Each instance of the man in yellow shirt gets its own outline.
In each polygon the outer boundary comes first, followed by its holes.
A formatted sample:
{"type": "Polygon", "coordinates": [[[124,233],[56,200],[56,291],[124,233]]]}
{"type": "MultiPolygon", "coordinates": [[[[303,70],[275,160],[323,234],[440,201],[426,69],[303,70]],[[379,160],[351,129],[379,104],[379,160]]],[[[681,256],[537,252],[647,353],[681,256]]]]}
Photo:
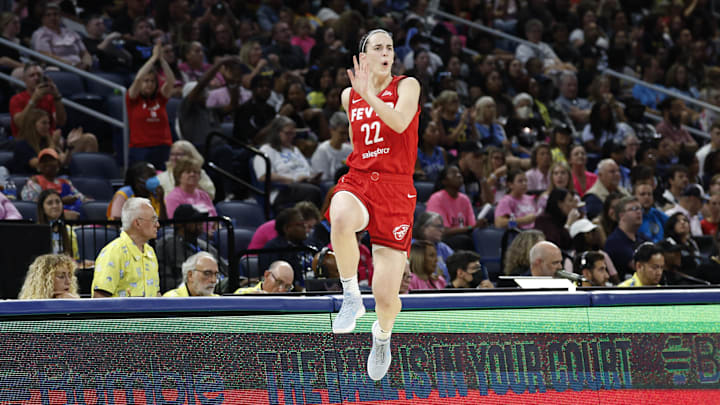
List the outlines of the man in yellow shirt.
{"type": "Polygon", "coordinates": [[[636,271],[631,278],[626,280],[617,286],[621,287],[658,286],[662,276],[665,265],[664,255],[662,249],[658,246],[651,242],[645,242],[636,249],[633,258],[634,267],[636,271]]]}
{"type": "Polygon", "coordinates": [[[147,242],[156,237],[159,226],[158,218],[149,200],[142,198],[129,198],[122,207],[122,231],[120,236],[104,247],[96,259],[94,275],[92,284],[93,298],[138,296],[143,297],[152,297],[160,295],[160,289],[157,258],[153,249],[147,242]]]}
{"type": "Polygon", "coordinates": [[[241,295],[248,294],[279,293],[288,292],[293,289],[294,275],[294,271],[291,265],[285,261],[278,260],[272,263],[269,268],[264,272],[264,280],[251,287],[240,288],[234,292],[241,295]]]}
{"type": "Polygon", "coordinates": [[[163,297],[181,297],[204,296],[218,296],[213,293],[219,278],[219,273],[217,261],[210,253],[202,251],[189,257],[182,265],[183,282],[175,289],[166,292],[163,297]]]}

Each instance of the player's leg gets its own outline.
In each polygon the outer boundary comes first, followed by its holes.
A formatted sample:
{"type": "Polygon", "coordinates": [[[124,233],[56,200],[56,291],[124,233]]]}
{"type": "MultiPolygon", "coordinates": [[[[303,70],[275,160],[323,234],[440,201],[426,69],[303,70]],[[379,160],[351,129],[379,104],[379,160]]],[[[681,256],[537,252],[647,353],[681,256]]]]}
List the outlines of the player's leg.
{"type": "Polygon", "coordinates": [[[386,247],[374,247],[373,252],[374,265],[373,286],[373,293],[376,304],[375,310],[378,319],[372,327],[373,345],[371,353],[368,359],[368,374],[374,380],[381,380],[387,372],[391,361],[390,338],[392,329],[396,318],[401,309],[402,305],[399,295],[399,290],[407,257],[404,251],[386,247]]]}
{"type": "Polygon", "coordinates": [[[338,268],[343,286],[343,303],[340,311],[333,323],[333,333],[348,333],[355,329],[356,320],[364,314],[365,310],[360,293],[357,278],[357,271],[359,260],[359,251],[356,233],[366,227],[369,219],[367,210],[357,197],[346,191],[340,191],[333,196],[330,206],[330,219],[331,225],[330,236],[338,268]]]}

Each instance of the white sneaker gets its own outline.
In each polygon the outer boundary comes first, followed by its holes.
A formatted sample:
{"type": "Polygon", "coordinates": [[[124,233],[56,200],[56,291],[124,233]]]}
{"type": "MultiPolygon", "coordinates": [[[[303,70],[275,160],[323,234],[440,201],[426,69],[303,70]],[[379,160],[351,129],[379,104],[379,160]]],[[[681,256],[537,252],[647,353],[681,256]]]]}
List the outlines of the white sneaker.
{"type": "Polygon", "coordinates": [[[362,300],[362,296],[359,295],[343,294],[343,302],[337,317],[335,319],[332,326],[333,333],[340,334],[352,332],[356,326],[356,320],[363,316],[366,311],[362,300]]]}
{"type": "MultiPolygon", "coordinates": [[[[391,353],[390,338],[383,340],[376,338],[373,333],[373,344],[372,349],[368,358],[367,367],[368,373],[371,379],[377,381],[382,379],[386,374],[389,368],[391,361],[391,353]]],[[[373,325],[373,330],[380,327],[377,320],[373,325]]]]}

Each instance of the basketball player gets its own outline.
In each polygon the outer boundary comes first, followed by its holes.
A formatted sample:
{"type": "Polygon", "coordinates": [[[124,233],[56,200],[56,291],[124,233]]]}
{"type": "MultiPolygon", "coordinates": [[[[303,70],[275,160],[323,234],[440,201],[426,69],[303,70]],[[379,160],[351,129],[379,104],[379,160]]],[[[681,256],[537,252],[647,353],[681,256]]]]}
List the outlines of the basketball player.
{"type": "Polygon", "coordinates": [[[367,229],[371,238],[374,264],[373,289],[377,319],[372,328],[373,343],[367,366],[369,375],[374,380],[380,380],[385,376],[391,361],[390,338],[394,321],[401,308],[399,290],[410,245],[416,194],[412,178],[417,152],[420,85],[416,79],[402,76],[392,76],[391,70],[394,59],[393,41],[389,33],[380,28],[367,33],[360,41],[359,55],[353,57],[354,70],[347,71],[352,87],[344,89],[341,98],[350,122],[350,133],[353,149],[347,160],[350,171],[339,180],[327,214],[331,223],[331,240],[344,290],[342,307],[333,324],[333,333],[349,333],[355,328],[356,322],[365,312],[358,286],[357,273],[359,254],[356,232],[367,229]]]}

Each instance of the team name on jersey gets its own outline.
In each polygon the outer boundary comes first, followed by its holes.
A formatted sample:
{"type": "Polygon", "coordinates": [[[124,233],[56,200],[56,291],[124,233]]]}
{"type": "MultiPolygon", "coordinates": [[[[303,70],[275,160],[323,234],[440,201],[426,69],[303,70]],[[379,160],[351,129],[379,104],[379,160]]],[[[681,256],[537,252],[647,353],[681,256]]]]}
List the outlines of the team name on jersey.
{"type": "MultiPolygon", "coordinates": [[[[353,122],[365,119],[370,118],[377,115],[372,107],[368,106],[368,107],[355,108],[351,108],[350,121],[353,122]]],[[[394,102],[385,102],[390,108],[394,108],[394,102]]]]}

